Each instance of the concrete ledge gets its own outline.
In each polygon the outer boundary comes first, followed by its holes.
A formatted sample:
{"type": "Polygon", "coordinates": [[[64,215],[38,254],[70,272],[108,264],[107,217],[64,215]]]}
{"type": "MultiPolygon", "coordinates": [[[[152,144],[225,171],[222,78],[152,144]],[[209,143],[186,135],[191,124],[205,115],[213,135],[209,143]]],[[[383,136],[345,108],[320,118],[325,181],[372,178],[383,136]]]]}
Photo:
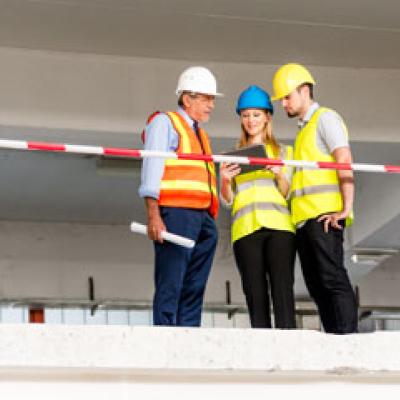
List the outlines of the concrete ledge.
{"type": "Polygon", "coordinates": [[[219,373],[232,372],[256,374],[279,373],[301,374],[305,372],[313,372],[336,376],[378,373],[400,374],[400,332],[382,332],[341,336],[329,335],[314,331],[297,330],[293,331],[236,329],[202,329],[143,327],[99,326],[25,325],[0,325],[0,370],[13,370],[34,368],[47,369],[85,369],[89,368],[93,371],[110,370],[162,373],[171,372],[219,373]]]}

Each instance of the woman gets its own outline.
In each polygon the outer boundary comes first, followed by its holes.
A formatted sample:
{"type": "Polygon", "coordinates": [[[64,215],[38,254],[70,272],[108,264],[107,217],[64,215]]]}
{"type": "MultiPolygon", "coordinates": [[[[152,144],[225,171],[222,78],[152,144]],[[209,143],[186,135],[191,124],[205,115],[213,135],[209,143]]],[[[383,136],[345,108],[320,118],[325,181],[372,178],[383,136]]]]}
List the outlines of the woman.
{"type": "MultiPolygon", "coordinates": [[[[236,164],[221,164],[220,170],[221,182],[221,198],[223,203],[232,207],[232,239],[235,258],[241,277],[242,285],[250,315],[251,326],[255,328],[271,328],[270,297],[271,292],[275,321],[274,328],[295,328],[294,297],[293,293],[295,252],[294,231],[286,199],[289,188],[290,172],[287,167],[271,167],[241,174],[240,166],[236,164]]],[[[268,93],[256,86],[250,86],[239,96],[236,110],[240,117],[242,132],[238,148],[259,144],[265,144],[267,157],[277,159],[291,159],[293,151],[292,147],[279,144],[275,139],[272,132],[272,120],[273,108],[268,93]]]]}

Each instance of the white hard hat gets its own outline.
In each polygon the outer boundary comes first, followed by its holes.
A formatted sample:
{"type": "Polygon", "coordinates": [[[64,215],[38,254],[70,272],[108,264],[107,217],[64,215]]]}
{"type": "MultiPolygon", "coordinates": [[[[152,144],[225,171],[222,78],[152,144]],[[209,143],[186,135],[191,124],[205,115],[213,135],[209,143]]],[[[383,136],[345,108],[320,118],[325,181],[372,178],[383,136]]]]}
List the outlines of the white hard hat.
{"type": "Polygon", "coordinates": [[[179,96],[183,91],[187,91],[195,93],[200,93],[210,95],[219,96],[223,96],[223,94],[217,92],[217,85],[216,80],[214,76],[207,68],[199,66],[193,66],[195,67],[190,67],[183,71],[179,78],[176,90],[176,94],[179,96]]]}

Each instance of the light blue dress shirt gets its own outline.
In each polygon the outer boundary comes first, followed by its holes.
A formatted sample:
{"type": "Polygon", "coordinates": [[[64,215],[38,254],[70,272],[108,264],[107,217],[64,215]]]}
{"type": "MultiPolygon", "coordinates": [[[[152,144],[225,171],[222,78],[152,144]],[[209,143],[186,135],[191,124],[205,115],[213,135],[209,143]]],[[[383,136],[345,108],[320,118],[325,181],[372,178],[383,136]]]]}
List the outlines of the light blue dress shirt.
{"type": "MultiPolygon", "coordinates": [[[[172,152],[177,150],[179,143],[179,137],[173,126],[169,117],[165,113],[160,113],[145,127],[145,150],[172,152]]],[[[164,173],[165,159],[161,158],[151,157],[143,159],[141,177],[141,184],[139,188],[139,194],[141,198],[150,197],[155,199],[159,198],[161,180],[164,173]]],[[[182,108],[178,108],[178,113],[182,115],[191,128],[194,122],[182,108]]]]}

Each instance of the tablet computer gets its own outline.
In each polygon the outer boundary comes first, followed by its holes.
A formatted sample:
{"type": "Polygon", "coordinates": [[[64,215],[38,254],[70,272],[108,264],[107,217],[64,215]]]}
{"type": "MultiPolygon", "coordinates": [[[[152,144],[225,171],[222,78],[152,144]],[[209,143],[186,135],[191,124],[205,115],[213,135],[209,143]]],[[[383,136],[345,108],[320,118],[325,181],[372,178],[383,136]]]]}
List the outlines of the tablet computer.
{"type": "MultiPolygon", "coordinates": [[[[253,145],[234,150],[221,153],[223,155],[227,155],[247,157],[251,157],[266,158],[267,156],[265,146],[264,144],[256,144],[258,145],[253,145]]],[[[245,173],[250,172],[257,170],[264,169],[266,165],[259,165],[251,164],[253,165],[245,164],[240,164],[241,173],[245,173]]]]}

